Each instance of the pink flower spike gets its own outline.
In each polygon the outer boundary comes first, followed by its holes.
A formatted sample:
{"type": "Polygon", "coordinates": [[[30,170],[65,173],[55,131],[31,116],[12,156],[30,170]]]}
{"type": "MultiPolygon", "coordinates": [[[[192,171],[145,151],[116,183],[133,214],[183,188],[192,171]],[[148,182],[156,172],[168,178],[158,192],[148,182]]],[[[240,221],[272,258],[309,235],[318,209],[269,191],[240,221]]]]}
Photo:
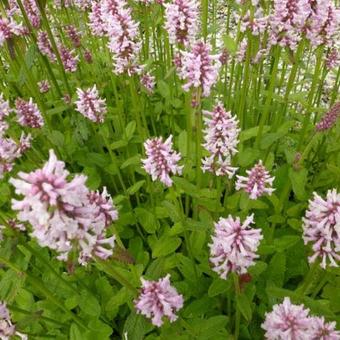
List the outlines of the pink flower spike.
{"type": "Polygon", "coordinates": [[[170,177],[171,173],[175,175],[177,174],[181,174],[183,166],[179,166],[178,163],[181,159],[181,155],[172,149],[172,135],[170,135],[164,143],[162,137],[148,139],[144,144],[144,147],[146,152],[147,158],[142,160],[143,167],[147,173],[151,175],[153,181],[159,180],[167,186],[170,187],[173,183],[170,177]]]}
{"type": "Polygon", "coordinates": [[[155,77],[149,73],[146,73],[141,76],[141,83],[147,91],[150,95],[151,94],[154,92],[155,82],[155,77]]]}
{"type": "Polygon", "coordinates": [[[190,88],[202,88],[202,94],[204,97],[208,97],[211,91],[211,87],[217,82],[218,74],[221,65],[219,59],[220,55],[210,55],[211,47],[210,45],[203,42],[196,42],[193,46],[190,52],[182,51],[181,70],[180,68],[179,74],[180,78],[186,81],[186,84],[182,86],[185,91],[189,91],[190,88]]]}
{"type": "Polygon", "coordinates": [[[60,45],[59,46],[59,51],[62,62],[66,72],[74,72],[77,70],[78,60],[79,62],[79,57],[78,55],[74,55],[74,51],[73,50],[69,50],[66,46],[60,45]]]}
{"type": "Polygon", "coordinates": [[[163,323],[163,317],[168,318],[170,322],[174,322],[177,318],[176,312],[180,310],[183,306],[183,298],[170,283],[170,274],[169,274],[157,281],[148,281],[141,278],[142,286],[139,297],[134,301],[137,312],[149,318],[154,326],[161,327],[163,323]]]}
{"type": "Polygon", "coordinates": [[[325,322],[325,321],[324,317],[312,317],[312,334],[310,339],[313,340],[339,340],[340,338],[340,331],[336,331],[336,322],[325,322]]]}
{"type": "Polygon", "coordinates": [[[340,116],[340,102],[336,102],[331,108],[322,118],[316,125],[315,129],[319,132],[324,131],[326,131],[330,129],[335,125],[337,121],[340,116]]]}
{"type": "Polygon", "coordinates": [[[20,98],[18,98],[15,103],[16,107],[16,111],[18,119],[19,124],[23,126],[27,126],[33,128],[40,128],[44,125],[44,121],[42,116],[39,110],[37,105],[33,102],[32,98],[27,102],[20,98]]]}
{"type": "Polygon", "coordinates": [[[263,237],[260,229],[254,229],[250,226],[253,222],[253,215],[248,216],[242,224],[238,216],[235,220],[230,214],[227,218],[220,218],[218,222],[215,223],[214,235],[212,237],[212,243],[209,244],[210,250],[210,261],[213,266],[213,271],[217,272],[222,279],[226,279],[230,271],[239,274],[243,274],[247,273],[247,269],[251,266],[255,264],[255,260],[258,256],[256,252],[263,237]]]}
{"type": "Polygon", "coordinates": [[[238,137],[240,130],[238,127],[239,122],[238,122],[237,118],[233,117],[230,112],[225,111],[221,103],[217,103],[217,104],[212,111],[203,111],[205,118],[204,118],[206,129],[204,130],[205,136],[204,135],[205,142],[203,145],[205,149],[209,152],[209,156],[205,157],[202,161],[203,165],[202,166],[203,172],[208,171],[213,173],[217,176],[227,176],[231,179],[237,170],[237,168],[231,166],[231,157],[237,153],[238,137]]]}
{"type": "Polygon", "coordinates": [[[296,305],[292,304],[289,297],[285,297],[282,304],[274,305],[272,312],[266,314],[264,323],[262,324],[262,328],[266,331],[265,338],[269,340],[276,340],[280,339],[293,340],[307,340],[311,339],[312,330],[311,329],[311,321],[309,315],[309,309],[305,309],[303,305],[296,305]]]}
{"type": "Polygon", "coordinates": [[[4,99],[3,94],[4,93],[0,93],[0,121],[3,121],[4,118],[8,116],[12,111],[11,107],[10,109],[9,101],[4,99]]]}
{"type": "Polygon", "coordinates": [[[314,191],[314,198],[310,200],[308,208],[303,219],[303,239],[305,244],[311,242],[314,253],[309,259],[310,264],[311,263],[315,262],[318,257],[321,261],[320,265],[324,270],[328,264],[334,267],[338,267],[338,261],[340,261],[340,231],[338,227],[340,223],[340,195],[334,188],[333,190],[328,190],[325,200],[314,191]]]}
{"type": "Polygon", "coordinates": [[[106,103],[106,99],[99,98],[99,93],[95,84],[92,88],[85,90],[77,89],[78,101],[75,102],[78,111],[85,117],[96,123],[100,123],[104,122],[104,117],[107,111],[106,103]]]}
{"type": "Polygon", "coordinates": [[[240,190],[242,189],[249,194],[249,198],[254,200],[266,194],[271,195],[275,189],[271,187],[275,178],[274,177],[270,177],[269,173],[263,165],[261,159],[251,170],[247,170],[248,177],[241,176],[237,175],[236,190],[240,190]]]}
{"type": "Polygon", "coordinates": [[[37,40],[37,44],[40,52],[45,56],[49,58],[49,59],[52,63],[56,61],[56,57],[54,53],[48,37],[48,35],[47,33],[43,31],[39,31],[38,33],[37,40]]]}
{"type": "Polygon", "coordinates": [[[43,80],[39,82],[38,81],[38,85],[40,93],[46,93],[48,92],[50,88],[50,84],[49,84],[48,80],[43,80]]]}
{"type": "Polygon", "coordinates": [[[170,43],[174,44],[178,43],[187,46],[194,40],[198,32],[199,10],[198,4],[196,0],[174,0],[170,3],[165,5],[165,18],[166,16],[165,29],[168,31],[170,43]]]}

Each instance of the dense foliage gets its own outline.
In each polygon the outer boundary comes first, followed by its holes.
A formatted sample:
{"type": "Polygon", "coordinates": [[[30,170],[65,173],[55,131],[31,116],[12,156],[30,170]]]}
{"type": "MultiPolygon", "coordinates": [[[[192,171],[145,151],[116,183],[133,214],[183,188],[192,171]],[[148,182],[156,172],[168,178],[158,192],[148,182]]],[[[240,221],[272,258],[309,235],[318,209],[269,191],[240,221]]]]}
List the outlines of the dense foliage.
{"type": "Polygon", "coordinates": [[[0,4],[0,218],[1,222],[0,271],[0,339],[123,339],[127,340],[183,339],[247,339],[340,340],[340,324],[340,125],[337,121],[340,115],[340,9],[338,0],[200,0],[3,0],[0,4]]]}

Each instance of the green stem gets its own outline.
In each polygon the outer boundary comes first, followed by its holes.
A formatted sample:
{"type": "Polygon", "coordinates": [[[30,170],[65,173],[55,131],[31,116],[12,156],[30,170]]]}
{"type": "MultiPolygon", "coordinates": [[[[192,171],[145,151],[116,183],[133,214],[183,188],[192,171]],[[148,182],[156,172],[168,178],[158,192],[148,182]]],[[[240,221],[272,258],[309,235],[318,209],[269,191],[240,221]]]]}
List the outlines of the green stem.
{"type": "MultiPolygon", "coordinates": [[[[236,311],[235,320],[234,339],[237,340],[238,340],[239,336],[240,326],[241,316],[239,308],[236,302],[236,311]]],[[[236,297],[240,295],[241,293],[239,282],[239,278],[237,274],[235,273],[233,273],[234,285],[236,297]]]]}
{"type": "Polygon", "coordinates": [[[315,261],[311,266],[308,273],[303,282],[301,286],[297,288],[298,297],[301,298],[305,295],[309,287],[313,281],[313,280],[315,277],[316,272],[319,268],[319,261],[315,261]]]}

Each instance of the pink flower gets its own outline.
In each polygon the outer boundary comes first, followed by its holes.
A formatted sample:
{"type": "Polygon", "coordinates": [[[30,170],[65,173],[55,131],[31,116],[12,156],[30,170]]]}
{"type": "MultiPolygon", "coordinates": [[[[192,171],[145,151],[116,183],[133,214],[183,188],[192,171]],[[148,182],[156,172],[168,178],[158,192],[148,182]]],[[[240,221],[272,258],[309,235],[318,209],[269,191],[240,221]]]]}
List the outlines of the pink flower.
{"type": "Polygon", "coordinates": [[[71,25],[67,25],[66,27],[66,31],[68,36],[72,43],[75,48],[79,48],[81,45],[81,38],[80,34],[77,30],[75,26],[71,25]]]}
{"type": "Polygon", "coordinates": [[[147,91],[148,92],[151,94],[154,92],[155,82],[155,77],[149,73],[144,73],[141,77],[141,83],[147,91]]]}
{"type": "Polygon", "coordinates": [[[288,340],[311,340],[311,321],[308,314],[310,309],[305,309],[303,305],[296,305],[292,304],[289,297],[285,297],[282,304],[274,305],[272,312],[266,314],[265,320],[261,327],[266,331],[265,335],[266,339],[271,340],[285,339],[288,340]]]}
{"type": "Polygon", "coordinates": [[[253,16],[252,17],[249,10],[248,10],[245,15],[242,19],[241,26],[240,28],[241,32],[245,32],[248,29],[254,36],[258,36],[263,33],[266,29],[268,24],[268,17],[263,15],[262,9],[258,8],[255,12],[253,16]]]}
{"type": "Polygon", "coordinates": [[[326,199],[324,199],[314,192],[314,198],[309,201],[309,205],[304,218],[303,219],[303,238],[305,244],[312,243],[312,247],[314,254],[309,258],[309,262],[312,263],[318,258],[322,259],[320,266],[325,269],[328,264],[331,266],[338,267],[337,261],[340,261],[340,231],[338,227],[340,223],[340,195],[335,189],[327,191],[326,199]]]}
{"type": "Polygon", "coordinates": [[[340,56],[338,50],[335,48],[333,48],[328,51],[326,56],[325,63],[326,66],[329,70],[339,66],[340,62],[340,56]]]}
{"type": "Polygon", "coordinates": [[[31,235],[36,238],[40,246],[49,248],[57,251],[59,260],[67,260],[70,253],[78,252],[78,263],[85,264],[94,257],[98,256],[105,259],[112,255],[115,237],[113,236],[106,238],[105,234],[108,224],[118,217],[110,197],[105,188],[102,194],[90,192],[85,184],[87,177],[78,174],[68,181],[69,172],[65,168],[64,162],[57,160],[53,150],[50,150],[50,158],[43,168],[29,173],[18,172],[18,179],[11,178],[10,182],[15,188],[15,194],[24,196],[22,200],[12,199],[12,209],[18,211],[18,220],[22,222],[29,222],[32,227],[31,235]]]}
{"type": "Polygon", "coordinates": [[[340,102],[336,102],[331,108],[323,117],[317,124],[315,128],[316,128],[317,131],[323,131],[331,129],[336,124],[337,120],[340,116],[340,102]]]}
{"type": "Polygon", "coordinates": [[[39,10],[36,4],[35,0],[23,0],[23,5],[25,9],[26,14],[31,23],[31,25],[35,28],[39,28],[40,26],[41,21],[40,14],[39,10]]]}
{"type": "Polygon", "coordinates": [[[213,271],[217,272],[222,279],[226,279],[229,272],[235,272],[238,274],[245,274],[248,268],[254,264],[254,260],[259,257],[256,252],[261,240],[263,237],[260,229],[254,229],[249,226],[253,223],[253,215],[248,216],[242,224],[238,216],[235,220],[230,214],[227,218],[220,218],[218,222],[215,225],[214,235],[212,237],[212,243],[209,244],[210,250],[210,261],[213,266],[213,271]]]}
{"type": "Polygon", "coordinates": [[[31,97],[28,102],[20,98],[18,98],[15,103],[18,120],[19,124],[23,126],[27,126],[33,128],[39,128],[43,126],[44,125],[44,121],[42,116],[37,106],[33,101],[31,97]]]}
{"type": "Polygon", "coordinates": [[[274,13],[269,17],[270,31],[270,42],[272,46],[277,44],[283,47],[288,47],[294,51],[302,37],[303,29],[310,14],[311,8],[308,0],[274,0],[274,13]]]}
{"type": "Polygon", "coordinates": [[[310,339],[313,340],[339,340],[340,338],[340,332],[336,330],[336,322],[325,322],[325,321],[324,317],[312,317],[312,324],[311,326],[313,331],[310,339]]]}
{"type": "Polygon", "coordinates": [[[79,60],[79,56],[78,55],[74,56],[74,52],[73,50],[69,50],[66,46],[60,45],[59,46],[59,51],[62,62],[66,72],[75,72],[77,69],[77,65],[79,60]]]}
{"type": "Polygon", "coordinates": [[[231,157],[237,153],[238,137],[240,130],[238,127],[238,122],[237,118],[233,117],[230,112],[225,111],[221,103],[218,103],[211,112],[209,111],[203,111],[205,118],[204,118],[206,129],[204,130],[205,136],[204,135],[205,142],[203,145],[205,149],[209,152],[209,156],[205,157],[202,161],[203,165],[202,167],[203,171],[208,171],[213,173],[218,176],[227,176],[230,178],[236,173],[237,168],[231,166],[231,157]]]}
{"type": "Polygon", "coordinates": [[[43,80],[39,82],[38,81],[38,85],[40,93],[46,93],[48,92],[50,88],[50,84],[49,84],[48,80],[43,80]]]}
{"type": "Polygon", "coordinates": [[[14,325],[13,325],[11,320],[10,317],[9,311],[7,307],[5,302],[0,301],[0,338],[5,340],[9,340],[11,338],[16,334],[16,330],[14,325]]]}
{"type": "Polygon", "coordinates": [[[219,61],[219,55],[210,56],[211,46],[202,42],[198,42],[193,45],[191,52],[182,51],[181,69],[179,73],[180,78],[186,80],[186,84],[182,87],[185,91],[189,91],[190,88],[202,88],[202,94],[206,97],[210,95],[211,87],[216,83],[218,76],[219,69],[221,65],[219,61]]]}
{"type": "Polygon", "coordinates": [[[0,18],[0,48],[6,40],[11,38],[16,35],[19,36],[23,34],[23,27],[21,23],[20,24],[16,22],[11,18],[0,18]]]}
{"type": "Polygon", "coordinates": [[[10,108],[9,101],[4,99],[3,94],[4,93],[0,93],[0,121],[1,121],[11,113],[12,109],[10,108]]]}
{"type": "Polygon", "coordinates": [[[87,118],[94,122],[99,123],[104,122],[104,116],[107,111],[106,103],[105,105],[106,99],[99,98],[99,94],[95,84],[91,89],[84,90],[84,91],[78,88],[77,91],[78,99],[75,103],[77,107],[77,110],[87,118]]]}
{"type": "Polygon", "coordinates": [[[116,13],[113,15],[105,14],[104,19],[107,24],[107,29],[109,40],[108,47],[112,54],[114,70],[114,74],[121,74],[125,72],[129,75],[140,72],[140,67],[137,60],[141,46],[141,42],[139,36],[138,23],[132,19],[131,10],[132,9],[124,7],[120,4],[116,9],[116,13]]]}
{"type": "Polygon", "coordinates": [[[179,166],[178,163],[181,159],[181,155],[172,149],[172,135],[170,135],[164,143],[162,137],[148,139],[144,144],[144,147],[146,151],[147,158],[142,160],[143,167],[147,173],[151,175],[153,181],[159,180],[167,186],[169,187],[172,186],[172,181],[170,177],[171,173],[175,175],[177,174],[181,174],[183,166],[179,166]]]}
{"type": "Polygon", "coordinates": [[[175,312],[179,311],[183,306],[183,298],[170,283],[170,273],[157,281],[148,281],[141,278],[142,288],[139,297],[134,301],[137,312],[151,319],[152,324],[156,326],[161,327],[163,323],[163,317],[168,318],[170,322],[174,322],[177,318],[175,312]]]}
{"type": "Polygon", "coordinates": [[[87,63],[90,64],[93,62],[92,54],[90,50],[86,50],[84,53],[84,58],[87,63]]]}
{"type": "Polygon", "coordinates": [[[170,3],[165,5],[165,17],[166,15],[165,29],[168,31],[170,43],[173,44],[182,44],[186,46],[191,42],[194,41],[198,31],[199,11],[198,4],[196,0],[174,0],[170,3]]]}
{"type": "Polygon", "coordinates": [[[38,33],[37,40],[37,44],[39,49],[41,53],[42,54],[49,58],[49,59],[52,63],[56,61],[56,57],[54,53],[48,37],[48,35],[47,33],[43,31],[39,31],[38,33]]]}
{"type": "Polygon", "coordinates": [[[270,177],[269,173],[263,165],[261,160],[250,170],[246,171],[248,177],[241,176],[237,175],[236,190],[240,190],[242,189],[249,194],[249,199],[256,199],[261,196],[265,194],[271,195],[274,190],[272,186],[275,177],[270,177]]]}
{"type": "Polygon", "coordinates": [[[92,4],[92,8],[90,13],[89,14],[89,26],[93,35],[98,36],[103,36],[106,32],[104,22],[103,20],[101,11],[102,5],[100,2],[93,1],[92,4]]]}

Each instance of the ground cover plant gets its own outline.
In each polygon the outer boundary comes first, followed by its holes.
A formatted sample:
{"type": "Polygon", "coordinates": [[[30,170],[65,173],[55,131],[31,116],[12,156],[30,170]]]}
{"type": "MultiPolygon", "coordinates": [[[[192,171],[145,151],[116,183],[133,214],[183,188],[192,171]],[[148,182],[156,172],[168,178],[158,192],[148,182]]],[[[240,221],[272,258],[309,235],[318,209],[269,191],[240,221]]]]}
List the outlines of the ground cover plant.
{"type": "Polygon", "coordinates": [[[126,340],[187,339],[249,339],[340,340],[340,193],[340,66],[340,2],[333,0],[100,0],[2,0],[0,4],[0,232],[0,339],[122,339],[126,340]]]}

